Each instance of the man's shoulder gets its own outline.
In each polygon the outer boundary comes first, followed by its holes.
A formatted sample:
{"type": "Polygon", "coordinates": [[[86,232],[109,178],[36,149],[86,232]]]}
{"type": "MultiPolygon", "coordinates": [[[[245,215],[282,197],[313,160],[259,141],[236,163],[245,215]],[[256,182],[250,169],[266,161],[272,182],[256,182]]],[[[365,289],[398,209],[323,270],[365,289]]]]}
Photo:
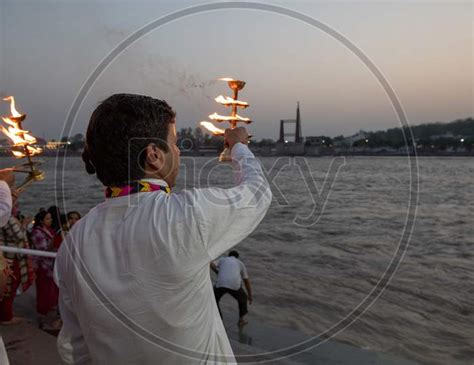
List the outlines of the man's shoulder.
{"type": "Polygon", "coordinates": [[[246,266],[245,265],[241,260],[237,259],[238,262],[241,268],[241,269],[246,270],[246,266]]]}

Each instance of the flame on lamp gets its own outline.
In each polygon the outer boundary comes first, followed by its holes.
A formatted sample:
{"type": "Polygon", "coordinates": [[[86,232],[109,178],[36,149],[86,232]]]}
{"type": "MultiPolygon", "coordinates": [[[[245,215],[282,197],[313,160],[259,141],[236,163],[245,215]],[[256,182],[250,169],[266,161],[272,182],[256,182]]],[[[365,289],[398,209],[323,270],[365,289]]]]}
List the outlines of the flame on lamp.
{"type": "Polygon", "coordinates": [[[238,105],[240,107],[245,108],[249,106],[249,105],[247,102],[236,100],[228,96],[219,95],[219,96],[214,99],[216,102],[226,106],[238,105]]]}
{"type": "MultiPolygon", "coordinates": [[[[217,80],[227,82],[228,86],[233,92],[233,97],[231,97],[220,95],[214,99],[218,103],[226,107],[231,107],[231,112],[229,116],[220,115],[215,112],[208,117],[213,121],[218,122],[229,122],[231,129],[237,128],[238,122],[243,122],[247,124],[253,122],[248,118],[237,115],[238,108],[246,108],[250,105],[248,103],[240,100],[238,98],[239,91],[245,87],[246,81],[227,78],[220,78],[217,80]]],[[[211,122],[203,121],[199,124],[215,135],[224,135],[225,131],[216,127],[211,122]]],[[[228,146],[224,145],[224,149],[219,157],[219,161],[230,161],[232,160],[228,146]]]]}
{"type": "Polygon", "coordinates": [[[202,126],[205,128],[214,135],[217,136],[224,135],[225,131],[215,126],[211,123],[207,121],[201,121],[200,124],[202,126]]]}
{"type": "Polygon", "coordinates": [[[234,116],[226,116],[220,115],[216,113],[212,113],[214,114],[209,115],[209,118],[218,122],[227,121],[241,121],[247,123],[247,124],[252,122],[251,121],[249,118],[243,117],[242,117],[237,114],[234,116]]]}
{"type": "Polygon", "coordinates": [[[11,115],[16,118],[22,117],[22,114],[21,114],[16,110],[14,97],[13,96],[9,96],[2,99],[5,101],[10,101],[10,105],[11,115]]]}
{"type": "Polygon", "coordinates": [[[42,152],[41,148],[30,146],[37,142],[36,138],[29,133],[29,131],[22,129],[20,124],[26,115],[18,113],[15,106],[15,100],[13,96],[8,96],[2,100],[10,101],[11,116],[7,117],[2,117],[2,119],[9,127],[0,126],[0,130],[12,141],[13,145],[12,153],[15,157],[20,158],[36,155],[42,152]]]}

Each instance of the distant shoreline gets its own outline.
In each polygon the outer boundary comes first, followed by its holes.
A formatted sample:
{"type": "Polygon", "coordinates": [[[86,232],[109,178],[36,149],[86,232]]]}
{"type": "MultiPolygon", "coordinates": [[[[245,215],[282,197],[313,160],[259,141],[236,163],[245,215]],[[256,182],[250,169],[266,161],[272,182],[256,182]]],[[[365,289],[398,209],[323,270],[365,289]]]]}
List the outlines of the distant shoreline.
{"type": "MultiPolygon", "coordinates": [[[[413,152],[407,153],[388,151],[350,151],[352,150],[328,152],[317,154],[282,154],[263,152],[256,150],[251,150],[255,155],[261,157],[314,157],[336,157],[340,156],[367,157],[398,157],[415,156],[413,152]]],[[[442,151],[418,150],[415,155],[419,157],[474,157],[474,151],[442,151]]],[[[75,152],[71,151],[56,151],[41,154],[38,158],[45,157],[82,157],[82,151],[75,152]]],[[[181,151],[181,156],[208,157],[218,156],[221,151],[181,151]]],[[[9,158],[14,158],[10,153],[0,153],[0,157],[9,158]]]]}

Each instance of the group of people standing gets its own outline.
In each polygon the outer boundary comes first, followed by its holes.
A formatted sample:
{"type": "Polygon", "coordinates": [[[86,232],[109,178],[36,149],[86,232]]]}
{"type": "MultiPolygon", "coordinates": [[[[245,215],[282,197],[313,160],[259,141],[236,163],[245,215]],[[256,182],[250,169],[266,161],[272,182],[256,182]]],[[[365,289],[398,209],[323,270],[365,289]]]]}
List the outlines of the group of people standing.
{"type": "MultiPolygon", "coordinates": [[[[62,241],[69,230],[81,217],[79,213],[75,211],[70,212],[66,215],[62,215],[57,207],[53,206],[47,210],[42,209],[35,215],[33,227],[29,236],[29,242],[32,249],[54,252],[58,250],[62,241]]],[[[59,314],[57,310],[59,290],[54,281],[53,271],[54,267],[54,259],[37,256],[33,258],[36,276],[36,295],[37,311],[40,327],[50,326],[54,330],[59,330],[61,325],[59,318],[59,314]]]]}
{"type": "MultiPolygon", "coordinates": [[[[60,330],[61,324],[58,309],[58,299],[59,291],[54,281],[53,273],[54,263],[54,258],[41,256],[30,256],[15,252],[3,252],[0,258],[0,325],[14,325],[22,322],[22,318],[14,316],[13,304],[17,293],[25,292],[34,282],[36,286],[36,308],[39,327],[48,330],[60,330]]],[[[78,212],[70,212],[66,215],[61,214],[59,208],[53,206],[46,210],[41,208],[33,219],[20,215],[18,208],[18,197],[13,188],[12,179],[2,180],[0,175],[0,193],[2,202],[12,202],[8,218],[0,225],[0,245],[14,248],[27,249],[32,249],[50,252],[56,252],[60,246],[62,241],[69,230],[81,217],[78,212]]]]}

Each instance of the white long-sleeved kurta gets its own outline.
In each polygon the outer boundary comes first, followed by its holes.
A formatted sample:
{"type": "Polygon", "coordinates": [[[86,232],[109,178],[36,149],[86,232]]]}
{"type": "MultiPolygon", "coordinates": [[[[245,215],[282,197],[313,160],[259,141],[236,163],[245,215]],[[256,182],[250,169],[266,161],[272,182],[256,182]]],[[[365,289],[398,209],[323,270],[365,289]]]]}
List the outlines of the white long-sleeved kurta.
{"type": "Polygon", "coordinates": [[[2,227],[6,225],[10,217],[12,209],[12,198],[10,189],[8,185],[5,181],[0,181],[0,227],[2,227]]]}
{"type": "MultiPolygon", "coordinates": [[[[63,327],[58,338],[58,349],[64,362],[70,364],[163,364],[234,363],[235,359],[215,302],[210,276],[209,263],[238,243],[253,231],[263,218],[271,202],[271,192],[258,162],[247,146],[239,143],[232,150],[236,186],[229,189],[214,188],[194,189],[171,195],[161,191],[108,199],[94,208],[74,226],[59,250],[55,268],[55,277],[60,290],[60,310],[63,321],[63,327]]],[[[158,184],[167,184],[161,180],[154,180],[158,184]]]]}

